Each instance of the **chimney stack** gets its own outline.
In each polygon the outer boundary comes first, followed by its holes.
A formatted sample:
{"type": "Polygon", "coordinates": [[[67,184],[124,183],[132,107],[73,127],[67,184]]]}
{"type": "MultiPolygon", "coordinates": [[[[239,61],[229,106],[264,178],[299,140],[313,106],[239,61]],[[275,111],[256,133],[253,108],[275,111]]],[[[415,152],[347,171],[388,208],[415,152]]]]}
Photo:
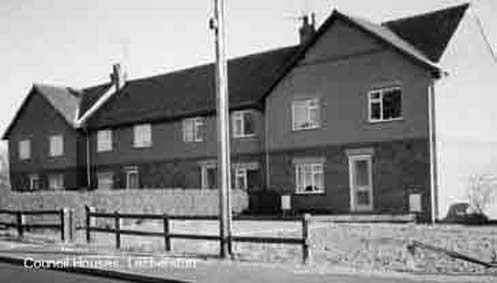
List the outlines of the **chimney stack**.
{"type": "Polygon", "coordinates": [[[302,25],[299,29],[300,40],[300,44],[304,44],[308,42],[313,36],[316,31],[315,26],[315,14],[311,12],[311,18],[309,21],[309,16],[305,14],[302,18],[302,25]]]}
{"type": "Polygon", "coordinates": [[[110,76],[112,82],[116,88],[116,90],[118,90],[122,89],[126,81],[126,76],[125,72],[122,67],[120,63],[114,63],[112,67],[112,72],[110,76]]]}

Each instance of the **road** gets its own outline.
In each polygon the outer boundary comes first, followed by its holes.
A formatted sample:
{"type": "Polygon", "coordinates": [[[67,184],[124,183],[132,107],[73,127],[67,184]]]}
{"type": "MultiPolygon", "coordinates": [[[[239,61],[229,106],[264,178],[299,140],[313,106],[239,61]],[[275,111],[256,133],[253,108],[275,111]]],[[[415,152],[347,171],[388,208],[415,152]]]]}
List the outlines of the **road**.
{"type": "MultiPolygon", "coordinates": [[[[362,275],[337,275],[295,274],[292,276],[283,276],[277,272],[272,273],[266,271],[264,275],[258,274],[257,272],[240,274],[236,277],[231,274],[223,272],[215,273],[205,273],[199,278],[191,278],[185,282],[247,282],[245,283],[254,282],[260,283],[267,282],[282,282],[316,283],[320,282],[353,283],[371,282],[372,283],[411,283],[430,282],[434,283],[441,282],[463,282],[458,280],[418,280],[403,278],[393,278],[371,277],[362,275]]],[[[110,279],[87,275],[59,271],[43,270],[30,270],[18,265],[14,265],[5,263],[0,263],[0,282],[40,283],[52,283],[56,282],[71,283],[118,283],[131,282],[126,280],[110,279]]],[[[483,282],[492,282],[490,281],[480,281],[483,282]]]]}
{"type": "Polygon", "coordinates": [[[31,270],[21,266],[3,263],[0,263],[0,282],[11,283],[9,282],[28,283],[83,283],[128,283],[131,282],[126,280],[110,279],[100,277],[66,272],[46,270],[31,270]]]}

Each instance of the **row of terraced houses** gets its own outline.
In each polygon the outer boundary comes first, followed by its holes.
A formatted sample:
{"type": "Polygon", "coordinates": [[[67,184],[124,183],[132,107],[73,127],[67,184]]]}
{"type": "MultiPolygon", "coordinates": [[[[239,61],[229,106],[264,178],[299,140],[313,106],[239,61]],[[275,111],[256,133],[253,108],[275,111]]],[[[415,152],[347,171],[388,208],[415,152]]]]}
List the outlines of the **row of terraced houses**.
{"type": "MultiPolygon", "coordinates": [[[[324,209],[334,212],[420,212],[426,217],[446,209],[455,196],[462,194],[463,185],[450,182],[462,176],[444,155],[464,155],[454,151],[444,152],[443,134],[446,129],[456,129],[470,135],[458,120],[461,115],[473,122],[491,112],[492,107],[478,109],[475,116],[467,109],[468,99],[491,95],[484,87],[495,87],[495,63],[467,4],[377,24],[335,11],[316,29],[313,17],[304,17],[300,32],[300,44],[232,59],[228,63],[233,187],[253,191],[265,190],[291,195],[292,207],[299,209],[324,209]],[[457,178],[446,176],[457,171],[457,178]]],[[[217,188],[217,136],[213,63],[141,79],[127,80],[124,72],[117,63],[113,68],[110,82],[84,89],[36,84],[32,88],[3,137],[9,141],[10,174],[12,189],[18,191],[73,189],[217,188]]],[[[478,136],[489,133],[488,129],[482,129],[478,136]]],[[[489,151],[484,155],[495,156],[495,152],[489,151]]]]}

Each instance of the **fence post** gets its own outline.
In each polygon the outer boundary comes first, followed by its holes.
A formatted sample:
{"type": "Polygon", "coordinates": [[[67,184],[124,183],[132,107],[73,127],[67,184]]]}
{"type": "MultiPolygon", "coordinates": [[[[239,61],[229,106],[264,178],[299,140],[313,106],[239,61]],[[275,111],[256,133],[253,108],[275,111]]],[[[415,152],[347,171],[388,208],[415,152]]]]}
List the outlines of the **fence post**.
{"type": "Polygon", "coordinates": [[[169,219],[168,215],[164,213],[163,216],[163,229],[165,244],[165,250],[170,252],[171,248],[170,235],[169,237],[170,232],[169,219]]]}
{"type": "Polygon", "coordinates": [[[21,238],[23,237],[23,231],[24,227],[23,226],[25,223],[24,214],[23,216],[22,211],[18,210],[16,213],[17,224],[16,224],[18,232],[18,237],[21,238]]]}
{"type": "Polygon", "coordinates": [[[86,216],[86,237],[87,243],[90,243],[91,241],[92,240],[90,227],[92,227],[95,225],[91,225],[96,221],[92,221],[92,220],[96,220],[90,215],[90,213],[95,212],[95,208],[87,206],[85,206],[86,216]]]}
{"type": "Polygon", "coordinates": [[[75,239],[75,234],[76,230],[75,223],[74,219],[75,211],[72,207],[68,212],[68,232],[70,241],[73,242],[75,239]]]}
{"type": "Polygon", "coordinates": [[[59,210],[60,224],[61,241],[64,242],[65,242],[66,237],[65,236],[66,231],[65,227],[66,223],[65,218],[67,214],[67,210],[64,208],[63,208],[59,210]]]}
{"type": "Polygon", "coordinates": [[[116,249],[120,249],[121,248],[120,231],[120,219],[119,212],[117,211],[114,212],[115,231],[116,249]]]}
{"type": "Polygon", "coordinates": [[[310,234],[309,230],[311,215],[307,213],[305,213],[302,218],[302,236],[303,242],[302,246],[303,250],[303,263],[305,264],[309,263],[310,253],[310,248],[309,250],[310,244],[310,234]]]}

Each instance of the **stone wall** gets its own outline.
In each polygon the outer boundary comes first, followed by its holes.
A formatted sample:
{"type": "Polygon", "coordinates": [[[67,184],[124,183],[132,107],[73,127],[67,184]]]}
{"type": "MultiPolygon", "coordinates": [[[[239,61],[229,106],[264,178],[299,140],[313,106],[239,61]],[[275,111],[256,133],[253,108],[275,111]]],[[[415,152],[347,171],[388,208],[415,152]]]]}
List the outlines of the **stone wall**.
{"type": "MultiPolygon", "coordinates": [[[[218,211],[218,190],[184,189],[148,189],[146,190],[126,190],[104,191],[93,191],[77,192],[71,191],[49,192],[36,192],[28,193],[10,192],[0,196],[0,208],[7,209],[42,210],[68,208],[75,210],[75,219],[77,225],[83,225],[85,216],[84,205],[95,207],[99,211],[111,212],[116,211],[127,213],[165,213],[179,215],[217,215],[218,211]]],[[[237,190],[232,190],[232,208],[234,213],[238,213],[248,208],[248,197],[245,191],[237,190]]]]}

